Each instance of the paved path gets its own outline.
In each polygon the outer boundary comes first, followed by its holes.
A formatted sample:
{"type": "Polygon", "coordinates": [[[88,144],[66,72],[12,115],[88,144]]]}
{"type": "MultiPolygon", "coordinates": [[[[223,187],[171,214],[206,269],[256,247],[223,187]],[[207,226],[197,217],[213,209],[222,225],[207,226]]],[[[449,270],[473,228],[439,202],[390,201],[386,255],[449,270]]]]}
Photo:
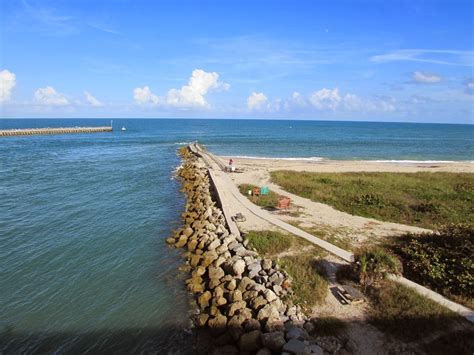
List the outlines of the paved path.
{"type": "MultiPolygon", "coordinates": [[[[246,196],[242,195],[227,173],[222,170],[222,163],[210,153],[204,150],[197,144],[192,144],[189,149],[201,156],[208,167],[211,179],[218,192],[223,211],[227,215],[225,220],[230,221],[229,229],[237,228],[236,224],[230,218],[238,212],[245,212],[246,217],[250,213],[280,228],[305,239],[347,262],[351,262],[355,259],[353,253],[347,251],[314,236],[300,229],[282,221],[273,215],[257,206],[248,200],[246,196]]],[[[474,323],[474,311],[464,306],[458,304],[447,299],[441,295],[425,287],[415,283],[403,277],[392,276],[393,280],[415,290],[420,294],[457,313],[474,323]]]]}

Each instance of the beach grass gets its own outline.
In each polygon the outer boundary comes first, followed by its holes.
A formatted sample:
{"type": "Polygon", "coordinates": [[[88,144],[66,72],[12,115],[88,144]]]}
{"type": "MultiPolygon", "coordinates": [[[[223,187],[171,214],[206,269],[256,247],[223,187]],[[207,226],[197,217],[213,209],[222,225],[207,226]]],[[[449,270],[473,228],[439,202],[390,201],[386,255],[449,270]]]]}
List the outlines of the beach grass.
{"type": "Polygon", "coordinates": [[[262,256],[276,260],[282,269],[286,271],[293,279],[292,286],[294,292],[293,301],[308,310],[315,305],[321,304],[324,300],[327,293],[328,284],[326,279],[324,270],[319,263],[325,252],[307,241],[291,234],[286,234],[276,231],[251,231],[245,235],[245,239],[249,241],[249,246],[257,251],[262,256]]]}
{"type": "Polygon", "coordinates": [[[245,235],[245,239],[249,240],[249,245],[254,248],[260,255],[267,256],[271,256],[288,250],[292,247],[293,241],[291,236],[277,232],[273,231],[252,231],[245,235]]]}
{"type": "Polygon", "coordinates": [[[275,257],[281,253],[294,251],[299,252],[303,248],[317,249],[310,242],[304,239],[288,233],[283,233],[276,231],[267,230],[265,231],[251,231],[245,234],[245,239],[249,241],[249,246],[257,251],[260,255],[268,257],[275,257]]]}
{"type": "Polygon", "coordinates": [[[452,223],[458,223],[472,220],[474,213],[474,175],[467,173],[426,172],[410,173],[317,173],[286,171],[273,171],[271,175],[272,181],[291,193],[319,202],[331,205],[337,209],[355,215],[429,228],[435,228],[442,225],[452,223]]]}
{"type": "Polygon", "coordinates": [[[304,253],[297,255],[287,256],[280,258],[278,262],[282,269],[286,271],[293,279],[292,286],[294,293],[294,301],[301,306],[304,310],[309,311],[314,306],[324,303],[328,289],[328,282],[323,268],[319,266],[319,262],[320,258],[314,255],[314,253],[304,253]]]}
{"type": "Polygon", "coordinates": [[[242,194],[246,196],[255,204],[261,207],[272,208],[276,208],[278,204],[278,198],[281,196],[270,190],[267,195],[255,196],[247,194],[249,190],[253,190],[257,186],[249,184],[243,184],[239,186],[239,190],[242,194]]]}

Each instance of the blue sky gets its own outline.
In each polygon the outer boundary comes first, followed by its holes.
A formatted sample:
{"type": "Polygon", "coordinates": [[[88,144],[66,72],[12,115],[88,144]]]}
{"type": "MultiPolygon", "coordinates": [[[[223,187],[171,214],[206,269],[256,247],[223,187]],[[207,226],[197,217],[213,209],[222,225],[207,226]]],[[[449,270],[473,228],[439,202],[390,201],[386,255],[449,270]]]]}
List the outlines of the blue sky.
{"type": "Polygon", "coordinates": [[[312,119],[468,123],[474,123],[474,78],[473,1],[260,1],[197,1],[97,1],[65,1],[4,0],[1,2],[0,93],[1,117],[172,117],[250,118],[312,119]]]}

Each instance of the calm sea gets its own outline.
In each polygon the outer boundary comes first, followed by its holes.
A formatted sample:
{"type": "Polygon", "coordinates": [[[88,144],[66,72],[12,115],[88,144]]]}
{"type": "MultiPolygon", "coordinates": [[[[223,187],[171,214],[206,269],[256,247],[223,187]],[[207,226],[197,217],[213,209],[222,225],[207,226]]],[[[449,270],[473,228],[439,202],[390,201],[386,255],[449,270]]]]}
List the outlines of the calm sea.
{"type": "MultiPolygon", "coordinates": [[[[321,159],[414,160],[431,161],[474,160],[474,126],[466,125],[285,121],[208,120],[114,120],[114,128],[126,127],[126,131],[85,135],[37,136],[0,138],[0,352],[68,352],[77,351],[104,352],[121,350],[125,353],[155,351],[171,352],[186,348],[188,336],[182,329],[188,326],[189,299],[177,270],[181,260],[178,252],[166,247],[164,240],[178,224],[184,201],[179,191],[179,183],[173,179],[173,171],[180,162],[175,150],[181,145],[198,139],[212,151],[221,155],[321,159]]],[[[0,120],[0,129],[42,127],[87,126],[110,124],[109,120],[0,120]]]]}

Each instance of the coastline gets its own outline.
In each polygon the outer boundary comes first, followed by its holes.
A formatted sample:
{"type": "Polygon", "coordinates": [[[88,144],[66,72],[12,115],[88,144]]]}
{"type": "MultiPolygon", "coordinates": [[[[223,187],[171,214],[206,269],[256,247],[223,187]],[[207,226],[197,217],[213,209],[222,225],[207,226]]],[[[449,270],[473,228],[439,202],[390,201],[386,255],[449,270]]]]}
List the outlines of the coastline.
{"type": "Polygon", "coordinates": [[[217,156],[222,163],[227,164],[228,160],[232,158],[236,167],[246,169],[263,169],[267,171],[284,170],[315,172],[395,172],[400,173],[423,172],[440,172],[463,173],[474,173],[474,161],[439,161],[431,160],[421,161],[399,160],[328,160],[316,157],[310,158],[282,158],[223,156],[217,156]]]}

